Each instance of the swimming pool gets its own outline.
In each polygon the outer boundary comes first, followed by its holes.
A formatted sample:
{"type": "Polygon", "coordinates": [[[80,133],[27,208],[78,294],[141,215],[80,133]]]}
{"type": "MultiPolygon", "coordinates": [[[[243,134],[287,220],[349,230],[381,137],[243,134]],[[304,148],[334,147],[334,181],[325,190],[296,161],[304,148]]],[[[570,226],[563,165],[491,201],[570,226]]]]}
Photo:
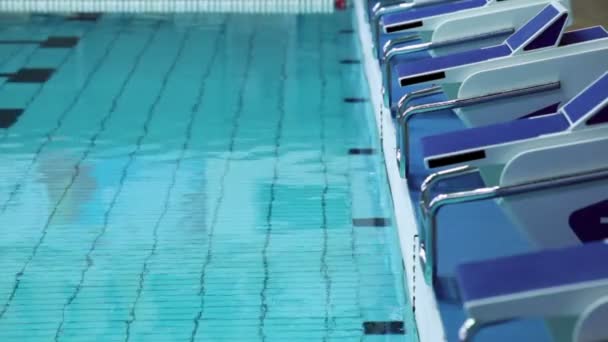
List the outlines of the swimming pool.
{"type": "Polygon", "coordinates": [[[403,283],[403,269],[392,217],[392,207],[363,70],[350,11],[323,15],[165,15],[9,16],[0,24],[1,120],[0,139],[0,228],[4,234],[0,244],[0,340],[5,341],[45,340],[160,341],[247,340],[416,340],[403,283]]]}

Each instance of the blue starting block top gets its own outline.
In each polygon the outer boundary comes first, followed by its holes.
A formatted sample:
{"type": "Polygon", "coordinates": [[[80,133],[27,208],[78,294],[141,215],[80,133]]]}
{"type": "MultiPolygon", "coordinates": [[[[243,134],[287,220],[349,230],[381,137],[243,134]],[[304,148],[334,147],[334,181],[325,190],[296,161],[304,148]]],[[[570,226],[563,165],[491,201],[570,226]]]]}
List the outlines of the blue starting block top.
{"type": "Polygon", "coordinates": [[[405,86],[445,78],[444,72],[448,69],[455,67],[473,64],[497,58],[506,57],[520,50],[532,50],[559,44],[566,22],[568,14],[564,8],[560,9],[550,4],[507,39],[503,44],[486,48],[482,48],[444,56],[423,59],[397,65],[396,70],[401,86],[405,86]]]}
{"type": "Polygon", "coordinates": [[[458,267],[457,276],[461,294],[464,302],[487,299],[494,297],[552,288],[595,281],[604,279],[608,280],[608,268],[605,263],[608,258],[608,244],[601,242],[563,249],[552,250],[485,261],[465,264],[458,267]]]}

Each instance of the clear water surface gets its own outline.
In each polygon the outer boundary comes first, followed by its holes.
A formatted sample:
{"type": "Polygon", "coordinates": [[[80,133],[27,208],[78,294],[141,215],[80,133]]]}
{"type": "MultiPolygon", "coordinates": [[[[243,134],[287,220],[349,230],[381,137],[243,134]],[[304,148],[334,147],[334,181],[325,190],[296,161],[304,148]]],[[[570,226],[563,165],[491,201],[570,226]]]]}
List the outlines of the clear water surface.
{"type": "Polygon", "coordinates": [[[55,71],[46,83],[17,83],[1,78],[0,109],[25,109],[16,122],[0,132],[0,341],[327,341],[334,340],[397,341],[415,335],[409,326],[405,335],[364,336],[363,321],[407,321],[402,269],[394,227],[355,226],[352,219],[391,218],[391,206],[369,102],[345,102],[344,98],[367,98],[366,88],[349,12],[330,15],[285,16],[269,15],[197,15],[151,16],[102,15],[98,20],[69,20],[61,16],[5,16],[0,23],[0,73],[11,73],[23,68],[51,68],[55,71]],[[18,40],[43,40],[50,36],[79,36],[76,47],[51,49],[18,40]],[[373,155],[349,154],[351,148],[376,148],[373,155]]]}

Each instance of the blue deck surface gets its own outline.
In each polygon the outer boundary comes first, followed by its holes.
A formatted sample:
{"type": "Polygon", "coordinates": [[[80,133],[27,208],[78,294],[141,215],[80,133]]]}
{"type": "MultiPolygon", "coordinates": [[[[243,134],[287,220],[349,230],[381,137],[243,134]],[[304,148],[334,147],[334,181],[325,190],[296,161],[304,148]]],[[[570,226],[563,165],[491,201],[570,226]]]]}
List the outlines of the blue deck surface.
{"type": "MultiPolygon", "coordinates": [[[[1,79],[0,108],[21,108],[25,110],[9,128],[0,130],[0,326],[0,341],[217,341],[403,340],[404,335],[364,336],[364,321],[403,321],[407,308],[400,255],[391,218],[392,208],[380,155],[348,155],[349,148],[378,148],[370,103],[345,102],[344,98],[367,98],[366,87],[360,64],[341,64],[339,60],[359,58],[356,35],[339,31],[353,28],[348,13],[315,16],[103,16],[96,21],[73,21],[60,16],[37,16],[0,22],[0,40],[42,40],[52,35],[81,37],[76,47],[67,49],[41,49],[35,44],[0,44],[0,73],[11,73],[24,67],[53,68],[54,74],[45,84],[16,83],[1,79]],[[353,219],[388,218],[386,227],[354,227],[353,219]]],[[[407,321],[405,338],[414,339],[415,333],[407,321]]]]}

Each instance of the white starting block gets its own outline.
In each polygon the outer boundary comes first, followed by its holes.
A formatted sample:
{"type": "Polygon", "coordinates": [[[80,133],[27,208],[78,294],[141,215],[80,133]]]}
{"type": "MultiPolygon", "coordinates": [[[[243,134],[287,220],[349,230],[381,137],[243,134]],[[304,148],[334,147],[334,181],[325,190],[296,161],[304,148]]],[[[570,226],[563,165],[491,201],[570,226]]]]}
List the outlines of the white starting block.
{"type": "Polygon", "coordinates": [[[604,264],[608,257],[608,244],[604,241],[581,246],[552,250],[461,265],[457,272],[458,281],[465,308],[469,317],[459,332],[460,341],[472,341],[476,333],[485,327],[516,319],[532,318],[576,317],[575,328],[564,338],[576,342],[608,341],[608,267],[604,264]]]}
{"type": "Polygon", "coordinates": [[[555,248],[608,239],[606,212],[608,208],[608,156],[605,152],[608,148],[608,72],[563,106],[555,113],[427,137],[422,140],[425,164],[432,170],[448,167],[455,168],[432,174],[422,186],[421,211],[424,217],[421,238],[421,258],[425,266],[429,282],[433,281],[436,261],[437,217],[438,210],[446,205],[491,199],[499,199],[499,203],[523,232],[540,248],[555,248]],[[441,195],[430,200],[429,192],[439,180],[454,179],[472,172],[480,172],[488,187],[441,195]]]}
{"type": "Polygon", "coordinates": [[[573,97],[608,68],[608,32],[600,26],[564,33],[564,20],[556,19],[561,15],[554,8],[555,4],[551,4],[501,45],[446,56],[415,61],[397,67],[401,75],[400,82],[409,89],[417,89],[405,93],[396,104],[398,124],[398,157],[402,176],[406,178],[409,155],[409,122],[414,116],[452,109],[470,128],[549,112],[573,97]],[[444,95],[445,101],[410,106],[411,101],[440,93],[444,95]],[[589,66],[583,69],[580,65],[589,66]]]}

